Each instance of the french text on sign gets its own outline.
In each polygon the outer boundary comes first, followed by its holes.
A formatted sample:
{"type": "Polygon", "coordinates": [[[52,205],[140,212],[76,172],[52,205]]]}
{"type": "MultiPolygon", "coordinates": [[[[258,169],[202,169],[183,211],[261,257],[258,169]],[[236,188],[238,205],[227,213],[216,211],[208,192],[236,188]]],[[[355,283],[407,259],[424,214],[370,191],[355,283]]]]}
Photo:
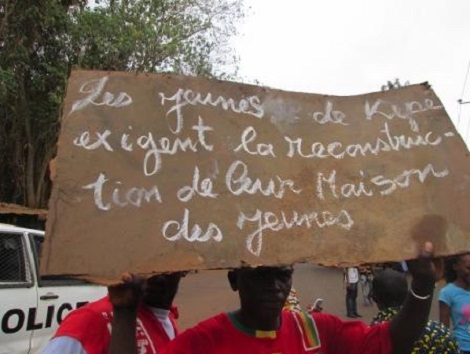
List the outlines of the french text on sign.
{"type": "MultiPolygon", "coordinates": [[[[206,141],[206,133],[211,132],[213,128],[205,124],[203,119],[199,116],[198,123],[192,126],[191,130],[197,132],[197,139],[189,137],[185,138],[178,137],[171,133],[171,138],[165,136],[158,138],[154,137],[154,133],[150,132],[137,136],[135,140],[136,145],[141,149],[146,151],[143,162],[143,170],[145,176],[151,176],[159,172],[162,167],[162,155],[176,155],[177,153],[184,152],[212,151],[214,146],[206,141]]],[[[113,133],[107,129],[101,132],[95,130],[94,135],[89,131],[80,132],[73,140],[73,144],[78,147],[87,150],[97,150],[101,148],[108,152],[115,152],[116,150],[109,141],[108,139],[113,133]]],[[[134,151],[134,146],[130,139],[130,133],[121,133],[120,142],[120,148],[127,153],[134,151]]],[[[132,131],[132,125],[127,128],[132,131]]]]}
{"type": "Polygon", "coordinates": [[[395,135],[390,130],[389,124],[385,122],[384,128],[379,131],[380,134],[373,141],[362,143],[358,143],[344,144],[338,141],[334,141],[326,144],[316,141],[312,143],[304,141],[302,138],[293,138],[288,136],[284,136],[287,146],[287,151],[286,156],[290,158],[295,157],[299,157],[308,159],[317,158],[322,159],[332,157],[338,159],[342,159],[346,157],[357,158],[372,155],[376,156],[382,153],[395,151],[408,150],[421,146],[439,146],[442,142],[442,137],[431,131],[424,134],[412,133],[412,135],[395,135]]]}
{"type": "Polygon", "coordinates": [[[117,108],[124,107],[132,104],[132,97],[124,92],[119,92],[117,95],[109,92],[103,92],[106,84],[109,78],[107,76],[100,79],[93,79],[86,82],[81,86],[79,92],[81,93],[88,94],[83,98],[78,100],[73,103],[72,108],[69,114],[82,109],[90,105],[99,106],[105,106],[117,108]]]}
{"type": "Polygon", "coordinates": [[[93,191],[94,203],[98,209],[106,211],[110,210],[114,207],[118,207],[123,208],[128,206],[137,207],[141,207],[144,202],[149,203],[153,202],[162,203],[162,199],[158,187],[155,185],[150,188],[142,188],[132,187],[122,190],[121,191],[122,181],[115,181],[111,193],[108,192],[109,188],[106,184],[109,180],[104,173],[100,173],[96,181],[82,187],[84,189],[88,189],[93,191]]]}
{"type": "Polygon", "coordinates": [[[171,96],[166,96],[166,94],[162,92],[159,93],[161,100],[161,105],[163,106],[168,102],[172,103],[172,106],[167,110],[166,115],[168,120],[171,120],[173,114],[174,123],[169,122],[168,127],[173,133],[178,134],[181,132],[184,126],[184,122],[183,107],[188,105],[193,106],[201,105],[202,106],[211,106],[215,108],[221,108],[222,110],[229,111],[240,114],[247,114],[258,118],[262,118],[264,114],[262,105],[258,97],[256,96],[243,97],[237,100],[230,97],[227,98],[220,95],[215,95],[211,92],[205,93],[196,92],[190,89],[184,89],[180,88],[171,96]]]}
{"type": "Polygon", "coordinates": [[[296,227],[301,227],[309,229],[315,227],[321,228],[330,227],[336,225],[349,231],[354,224],[354,222],[350,214],[347,210],[342,210],[336,214],[329,211],[312,211],[302,213],[294,210],[289,212],[282,211],[279,213],[268,211],[262,211],[258,209],[250,215],[244,212],[240,212],[237,221],[237,227],[243,231],[245,227],[250,230],[250,226],[255,227],[255,231],[248,234],[246,238],[246,246],[248,250],[256,256],[260,256],[262,250],[263,238],[263,234],[266,230],[277,232],[283,230],[287,230],[296,227]]]}

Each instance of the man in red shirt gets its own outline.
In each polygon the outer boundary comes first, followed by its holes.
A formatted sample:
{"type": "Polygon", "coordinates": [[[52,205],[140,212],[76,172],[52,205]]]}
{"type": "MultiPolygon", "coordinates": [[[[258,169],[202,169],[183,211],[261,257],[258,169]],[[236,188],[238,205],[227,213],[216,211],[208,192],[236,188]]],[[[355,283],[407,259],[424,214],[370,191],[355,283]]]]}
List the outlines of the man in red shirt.
{"type": "MultiPolygon", "coordinates": [[[[298,313],[281,310],[292,286],[293,267],[273,267],[241,268],[229,271],[228,276],[232,289],[239,292],[240,308],[233,312],[220,314],[202,322],[181,334],[164,349],[165,354],[305,354],[321,353],[326,354],[366,354],[407,353],[425,325],[430,309],[435,280],[435,270],[431,263],[432,244],[427,244],[420,258],[410,263],[410,269],[413,279],[411,291],[399,315],[390,322],[374,327],[370,327],[359,321],[343,321],[335,316],[323,313],[298,313]]],[[[113,332],[113,347],[112,354],[133,354],[137,353],[132,333],[134,323],[130,321],[115,321],[113,332]]]]}
{"type": "MultiPolygon", "coordinates": [[[[133,320],[132,331],[138,353],[156,354],[161,352],[162,348],[178,334],[175,320],[177,316],[176,308],[171,305],[176,294],[182,273],[171,273],[173,274],[156,275],[142,281],[144,285],[139,293],[135,293],[131,303],[127,301],[121,307],[119,300],[123,301],[127,299],[112,299],[113,294],[118,294],[123,291],[123,285],[114,286],[110,288],[110,295],[71,312],[62,323],[42,354],[64,353],[71,354],[108,354],[111,335],[111,325],[114,315],[122,318],[125,324],[127,317],[133,320]],[[116,309],[113,315],[113,304],[116,309]]],[[[134,279],[128,276],[128,281],[134,279]]]]}

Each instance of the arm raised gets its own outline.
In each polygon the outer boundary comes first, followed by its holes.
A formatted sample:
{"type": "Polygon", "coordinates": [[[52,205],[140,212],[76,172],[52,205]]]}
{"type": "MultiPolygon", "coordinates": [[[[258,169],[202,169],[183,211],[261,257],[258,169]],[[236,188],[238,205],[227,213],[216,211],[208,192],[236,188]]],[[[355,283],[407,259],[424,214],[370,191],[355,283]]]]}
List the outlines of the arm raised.
{"type": "Polygon", "coordinates": [[[410,352],[415,341],[419,337],[427,322],[432,302],[435,285],[437,278],[437,267],[433,258],[433,243],[427,242],[422,249],[418,258],[408,262],[408,267],[412,277],[411,287],[402,309],[394,319],[390,322],[390,334],[393,345],[393,354],[402,354],[410,352]]]}

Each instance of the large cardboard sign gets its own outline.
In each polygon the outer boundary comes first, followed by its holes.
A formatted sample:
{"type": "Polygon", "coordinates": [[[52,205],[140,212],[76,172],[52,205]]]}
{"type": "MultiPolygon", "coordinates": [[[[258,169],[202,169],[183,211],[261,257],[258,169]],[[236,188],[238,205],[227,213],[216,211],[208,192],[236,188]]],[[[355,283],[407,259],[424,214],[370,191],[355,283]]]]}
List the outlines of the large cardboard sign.
{"type": "Polygon", "coordinates": [[[401,89],[349,97],[341,97],[280,91],[263,87],[181,76],[76,71],[70,76],[63,112],[55,181],[49,207],[46,242],[42,262],[42,272],[48,274],[83,274],[91,277],[116,278],[123,271],[143,272],[236,267],[241,265],[278,264],[307,261],[325,264],[355,263],[400,260],[415,257],[417,246],[426,240],[434,241],[438,255],[456,253],[470,248],[470,167],[468,151],[434,92],[427,84],[414,85],[401,89]]]}

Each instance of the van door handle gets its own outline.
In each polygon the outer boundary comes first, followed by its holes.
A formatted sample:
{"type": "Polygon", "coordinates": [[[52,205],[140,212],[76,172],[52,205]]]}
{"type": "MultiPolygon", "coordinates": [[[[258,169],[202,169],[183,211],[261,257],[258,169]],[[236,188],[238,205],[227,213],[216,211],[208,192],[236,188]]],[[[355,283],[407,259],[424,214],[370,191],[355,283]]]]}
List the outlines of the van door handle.
{"type": "Polygon", "coordinates": [[[47,294],[40,296],[40,300],[49,300],[58,299],[59,297],[59,295],[52,293],[47,293],[47,294]]]}

